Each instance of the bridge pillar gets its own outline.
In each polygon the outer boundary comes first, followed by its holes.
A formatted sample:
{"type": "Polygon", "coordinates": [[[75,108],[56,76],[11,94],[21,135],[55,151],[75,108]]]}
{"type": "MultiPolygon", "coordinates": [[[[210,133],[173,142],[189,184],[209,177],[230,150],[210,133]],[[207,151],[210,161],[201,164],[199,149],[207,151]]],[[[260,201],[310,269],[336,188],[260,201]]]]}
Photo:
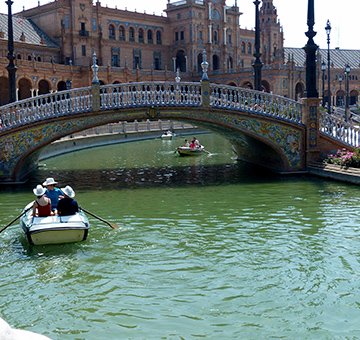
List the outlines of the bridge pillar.
{"type": "Polygon", "coordinates": [[[204,107],[210,107],[210,84],[209,80],[202,80],[201,83],[201,87],[202,105],[204,107]]]}
{"type": "Polygon", "coordinates": [[[92,95],[92,107],[93,111],[99,111],[100,109],[100,84],[98,83],[92,83],[92,87],[91,91],[92,95]]]}
{"type": "Polygon", "coordinates": [[[321,99],[317,98],[302,98],[303,112],[303,122],[306,127],[306,165],[314,161],[318,161],[320,154],[320,144],[319,146],[320,138],[320,111],[319,113],[320,103],[321,99]]]}

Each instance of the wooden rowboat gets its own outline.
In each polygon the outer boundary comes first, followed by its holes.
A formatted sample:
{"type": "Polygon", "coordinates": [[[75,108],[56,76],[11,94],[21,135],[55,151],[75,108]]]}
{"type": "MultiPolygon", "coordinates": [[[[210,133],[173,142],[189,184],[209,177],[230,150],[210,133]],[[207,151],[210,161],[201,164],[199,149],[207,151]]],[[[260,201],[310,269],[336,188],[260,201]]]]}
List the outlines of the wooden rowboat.
{"type": "Polygon", "coordinates": [[[25,233],[30,244],[35,245],[57,244],[78,242],[86,240],[90,225],[86,215],[82,210],[74,215],[66,216],[58,216],[36,217],[32,216],[32,210],[31,208],[33,203],[29,203],[24,209],[24,211],[28,210],[20,219],[20,224],[25,233]]]}

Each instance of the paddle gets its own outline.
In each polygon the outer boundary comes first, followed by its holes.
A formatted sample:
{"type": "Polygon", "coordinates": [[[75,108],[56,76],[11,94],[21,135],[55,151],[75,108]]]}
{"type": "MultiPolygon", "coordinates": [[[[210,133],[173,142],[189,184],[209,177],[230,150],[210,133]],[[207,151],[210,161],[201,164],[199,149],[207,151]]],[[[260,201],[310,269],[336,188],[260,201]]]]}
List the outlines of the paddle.
{"type": "Polygon", "coordinates": [[[15,218],[13,220],[0,230],[0,234],[2,232],[11,225],[17,220],[21,217],[27,212],[31,209],[32,209],[32,206],[30,207],[25,210],[19,215],[15,218]]]}
{"type": "Polygon", "coordinates": [[[82,207],[79,209],[81,209],[86,213],[96,218],[110,226],[113,229],[117,229],[119,228],[117,224],[116,223],[112,223],[92,213],[86,209],[82,207]]]}

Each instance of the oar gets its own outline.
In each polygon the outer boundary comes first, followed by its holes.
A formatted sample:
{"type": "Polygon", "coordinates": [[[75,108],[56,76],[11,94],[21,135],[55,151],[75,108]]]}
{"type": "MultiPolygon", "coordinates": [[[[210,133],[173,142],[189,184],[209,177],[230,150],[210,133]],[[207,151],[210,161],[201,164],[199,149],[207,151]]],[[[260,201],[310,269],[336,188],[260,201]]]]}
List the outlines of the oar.
{"type": "Polygon", "coordinates": [[[117,229],[119,228],[117,224],[116,223],[112,223],[92,213],[86,209],[82,207],[80,208],[86,213],[96,218],[110,226],[113,229],[117,229]]]}
{"type": "Polygon", "coordinates": [[[32,206],[30,207],[22,212],[22,213],[15,218],[13,220],[0,230],[0,234],[2,232],[11,225],[17,220],[21,217],[27,212],[31,209],[32,209],[32,206]]]}

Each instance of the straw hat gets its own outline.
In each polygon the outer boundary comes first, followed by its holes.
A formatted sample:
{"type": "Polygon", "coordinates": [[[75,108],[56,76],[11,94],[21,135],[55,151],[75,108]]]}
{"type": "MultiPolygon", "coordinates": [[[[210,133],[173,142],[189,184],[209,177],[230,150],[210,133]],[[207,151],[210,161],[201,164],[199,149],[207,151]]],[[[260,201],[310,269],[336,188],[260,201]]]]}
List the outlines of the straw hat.
{"type": "Polygon", "coordinates": [[[58,182],[55,181],[54,178],[47,178],[45,182],[44,181],[43,186],[54,185],[58,183],[58,182]]]}
{"type": "Polygon", "coordinates": [[[61,191],[67,196],[71,198],[75,197],[75,193],[73,189],[72,190],[71,186],[67,185],[69,186],[64,187],[66,188],[61,188],[61,191]]]}
{"type": "Polygon", "coordinates": [[[39,184],[40,185],[35,186],[37,187],[33,189],[33,191],[34,195],[39,196],[41,196],[45,194],[46,190],[43,186],[39,184]]]}

